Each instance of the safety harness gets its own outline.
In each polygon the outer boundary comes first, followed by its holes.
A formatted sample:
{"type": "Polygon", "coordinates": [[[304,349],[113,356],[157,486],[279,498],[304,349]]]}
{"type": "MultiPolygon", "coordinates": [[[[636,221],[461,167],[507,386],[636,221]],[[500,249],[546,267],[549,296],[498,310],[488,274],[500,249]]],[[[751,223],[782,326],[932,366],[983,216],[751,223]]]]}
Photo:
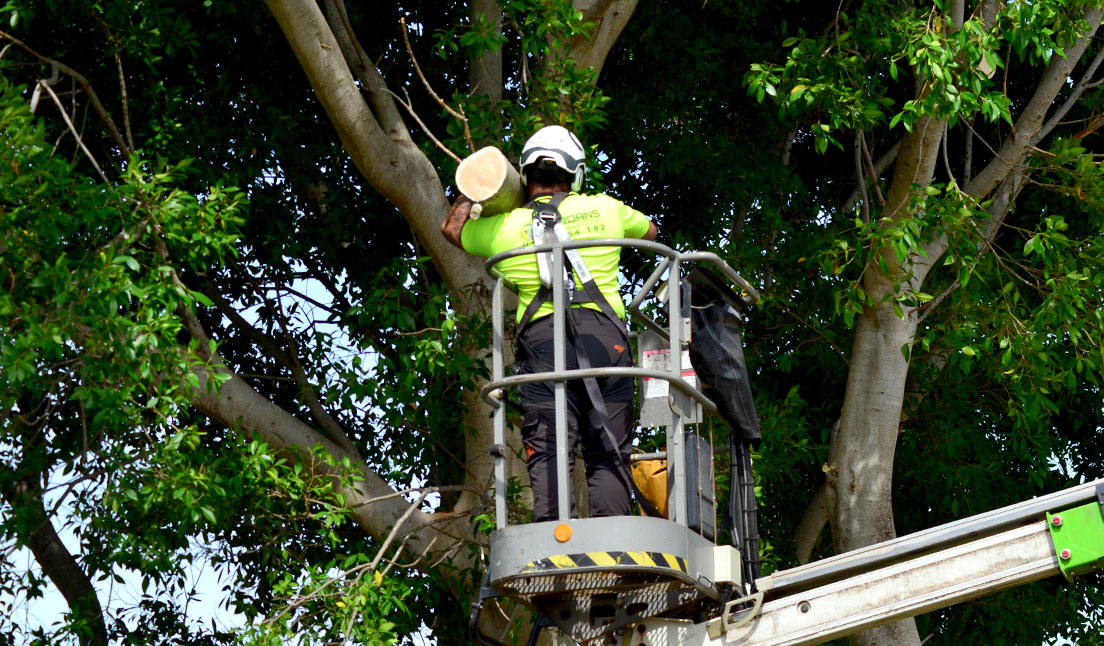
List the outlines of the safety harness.
{"type": "MultiPolygon", "coordinates": [[[[592,366],[583,346],[570,311],[575,305],[590,302],[597,304],[605,315],[614,322],[624,335],[628,348],[628,335],[623,321],[616,313],[598,287],[577,249],[564,249],[564,255],[568,262],[564,265],[565,277],[564,282],[569,313],[566,317],[567,330],[580,370],[590,370],[592,366]],[[578,277],[582,290],[577,289],[574,275],[578,277]]],[[[571,241],[571,236],[563,225],[558,206],[569,193],[557,192],[551,194],[551,200],[542,203],[535,199],[549,194],[536,194],[528,205],[533,211],[532,233],[534,245],[571,241]]],[[[538,265],[541,287],[523,314],[518,329],[522,331],[542,304],[552,300],[552,251],[535,253],[538,265]]],[[[587,377],[582,379],[589,398],[603,428],[605,436],[615,454],[619,452],[617,442],[612,430],[612,422],[596,377],[587,377]]],[[[625,471],[617,473],[630,490],[636,491],[638,498],[643,498],[628,475],[629,470],[627,463],[625,471]]]]}
{"type": "MultiPolygon", "coordinates": [[[[597,286],[578,249],[565,249],[565,279],[566,299],[570,307],[583,303],[592,302],[598,305],[603,313],[621,328],[625,325],[597,286]],[[572,274],[577,277],[582,287],[582,291],[578,290],[572,274]]],[[[534,245],[539,245],[557,242],[569,242],[571,238],[563,223],[558,207],[568,193],[536,194],[527,206],[533,209],[532,232],[534,245]],[[551,195],[551,200],[542,203],[535,198],[551,195]]],[[[536,253],[541,288],[524,312],[519,323],[519,329],[523,329],[542,305],[552,300],[552,251],[536,253]]]]}

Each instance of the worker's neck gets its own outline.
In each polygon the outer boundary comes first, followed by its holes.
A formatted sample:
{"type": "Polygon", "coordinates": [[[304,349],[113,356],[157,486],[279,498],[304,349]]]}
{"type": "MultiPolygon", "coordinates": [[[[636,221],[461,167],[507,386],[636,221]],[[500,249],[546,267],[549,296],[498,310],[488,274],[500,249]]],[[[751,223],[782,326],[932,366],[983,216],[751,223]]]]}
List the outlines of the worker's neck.
{"type": "Polygon", "coordinates": [[[529,185],[529,195],[531,199],[535,195],[561,192],[565,193],[570,191],[570,184],[565,182],[549,183],[535,183],[531,182],[529,185]]]}

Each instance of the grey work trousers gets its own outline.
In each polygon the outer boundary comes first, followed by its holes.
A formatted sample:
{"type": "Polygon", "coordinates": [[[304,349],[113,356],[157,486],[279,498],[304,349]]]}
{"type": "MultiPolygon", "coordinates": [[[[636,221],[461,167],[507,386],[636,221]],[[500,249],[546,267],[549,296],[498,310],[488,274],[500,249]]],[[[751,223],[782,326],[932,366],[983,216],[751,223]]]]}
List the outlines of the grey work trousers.
{"type": "MultiPolygon", "coordinates": [[[[609,417],[610,427],[607,432],[581,379],[566,382],[568,471],[573,474],[575,449],[581,446],[586,469],[591,517],[626,515],[631,513],[629,458],[632,438],[634,381],[628,377],[596,379],[609,417]]],[[[554,383],[524,384],[518,389],[524,413],[521,431],[534,498],[533,522],[558,519],[558,495],[556,469],[554,383]]],[[[571,321],[568,328],[579,339],[568,338],[566,352],[568,370],[577,368],[576,343],[583,349],[592,367],[632,366],[631,351],[623,324],[619,326],[602,313],[587,309],[575,308],[570,310],[571,321]]],[[[553,367],[552,321],[550,316],[529,323],[519,335],[515,373],[522,374],[551,371],[553,367]]],[[[571,516],[578,516],[574,498],[571,502],[571,516]]]]}

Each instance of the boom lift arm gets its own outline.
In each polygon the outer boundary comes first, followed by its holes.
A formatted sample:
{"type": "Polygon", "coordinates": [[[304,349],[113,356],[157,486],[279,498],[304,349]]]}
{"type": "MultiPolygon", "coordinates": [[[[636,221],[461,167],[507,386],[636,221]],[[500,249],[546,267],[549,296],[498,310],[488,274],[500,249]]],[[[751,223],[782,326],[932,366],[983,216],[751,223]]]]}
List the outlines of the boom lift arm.
{"type": "Polygon", "coordinates": [[[617,642],[629,646],[683,644],[710,646],[789,646],[819,644],[877,626],[1062,573],[1068,578],[1104,567],[1104,479],[1053,494],[758,579],[759,591],[772,599],[752,609],[727,608],[720,618],[700,623],[650,618],[637,624],[617,642]]]}

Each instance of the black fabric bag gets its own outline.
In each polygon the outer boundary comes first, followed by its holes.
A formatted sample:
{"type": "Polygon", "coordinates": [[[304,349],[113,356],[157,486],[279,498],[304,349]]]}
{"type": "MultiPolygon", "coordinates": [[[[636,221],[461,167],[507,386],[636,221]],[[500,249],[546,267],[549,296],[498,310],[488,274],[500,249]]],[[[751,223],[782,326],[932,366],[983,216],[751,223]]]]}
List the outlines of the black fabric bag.
{"type": "Polygon", "coordinates": [[[690,360],[702,384],[702,392],[716,404],[719,412],[729,425],[734,436],[753,446],[758,446],[761,440],[761,432],[756,413],[742,346],[742,335],[740,330],[742,298],[707,271],[697,267],[686,276],[690,294],[691,341],[689,345],[690,360]]]}

